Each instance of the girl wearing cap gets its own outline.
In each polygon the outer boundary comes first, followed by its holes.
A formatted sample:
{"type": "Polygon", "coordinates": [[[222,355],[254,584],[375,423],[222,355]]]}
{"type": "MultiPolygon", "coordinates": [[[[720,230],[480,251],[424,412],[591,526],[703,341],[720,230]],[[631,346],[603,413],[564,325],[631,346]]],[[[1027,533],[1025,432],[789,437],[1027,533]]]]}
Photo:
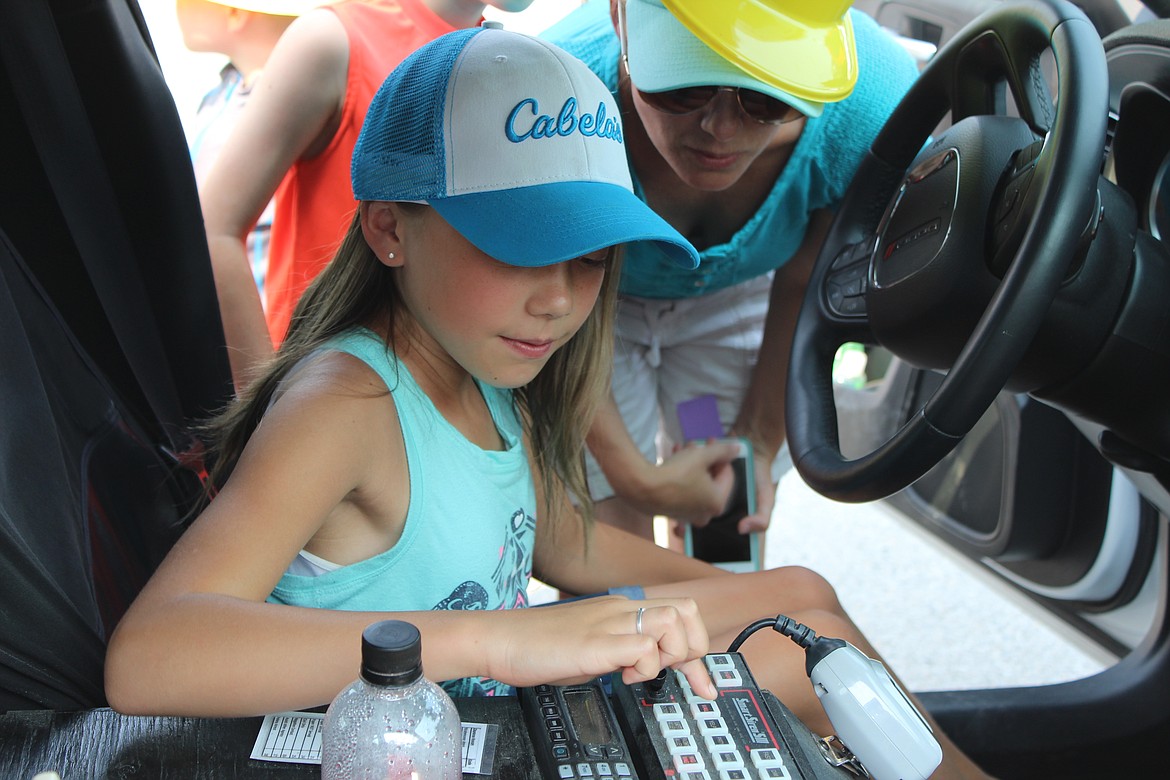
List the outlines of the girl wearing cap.
{"type": "Polygon", "coordinates": [[[354,212],[348,181],[350,155],[371,98],[391,70],[419,45],[452,30],[477,25],[487,4],[509,12],[527,8],[529,0],[336,0],[299,16],[278,40],[232,133],[199,191],[230,362],[236,386],[239,390],[282,341],[298,297],[334,254],[354,212]],[[270,200],[275,203],[263,308],[245,253],[245,238],[270,200]]]}
{"type": "MultiPolygon", "coordinates": [[[[698,262],[693,247],[632,194],[616,103],[587,67],[550,44],[493,28],[452,32],[421,48],[394,71],[374,98],[353,155],[351,181],[359,208],[339,251],[300,302],[290,332],[265,373],[210,426],[216,495],[179,541],[123,618],[109,643],[105,682],[110,703],[123,712],[237,716],[304,708],[329,702],[358,670],[361,630],[390,615],[413,621],[423,633],[426,673],[459,695],[505,692],[509,686],[584,679],[621,668],[628,680],[647,680],[666,664],[687,671],[696,690],[714,693],[699,657],[710,648],[708,630],[724,644],[753,619],[776,612],[773,597],[799,580],[800,571],[764,573],[754,582],[761,595],[724,606],[730,575],[607,527],[590,530],[567,498],[573,492],[588,506],[580,453],[590,411],[605,389],[611,349],[618,244],[652,242],[683,268],[698,262]],[[657,583],[711,577],[712,588],[651,587],[639,602],[613,596],[526,610],[527,584],[534,569],[558,587],[585,594],[635,582],[657,583]],[[727,613],[704,625],[700,607],[717,615],[727,613]]],[[[775,649],[796,654],[789,642],[773,642],[775,649]]]]}
{"type": "MultiPolygon", "coordinates": [[[[106,666],[107,699],[121,712],[222,716],[287,711],[328,703],[359,668],[360,632],[374,621],[397,616],[422,631],[425,672],[457,695],[503,693],[515,685],[578,681],[620,669],[627,682],[650,679],[665,665],[682,670],[700,695],[715,695],[700,655],[730,643],[752,621],[781,613],[875,654],[841,610],[830,587],[813,573],[794,567],[734,576],[603,524],[592,525],[581,454],[586,427],[608,383],[620,245],[654,244],[682,270],[698,262],[693,246],[633,194],[617,105],[604,85],[579,61],[545,41],[485,27],[446,34],[406,59],[375,95],[353,155],[351,182],[359,210],[335,258],[310,286],[273,363],[209,428],[216,495],[172,550],[120,622],[109,643],[106,666]],[[525,610],[531,574],[574,594],[621,593],[525,610]]],[[[829,728],[803,668],[804,652],[786,640],[752,637],[742,648],[758,680],[816,728],[829,728]]]]}
{"type": "Polygon", "coordinates": [[[620,288],[613,393],[590,434],[590,484],[599,519],[648,537],[654,514],[701,522],[723,510],[729,480],[712,478],[725,451],[688,447],[656,467],[659,424],[671,442],[684,443],[675,405],[706,395],[716,396],[720,428],[728,435],[747,436],[755,447],[757,514],[740,521],[741,533],[768,527],[780,468],[772,468],[784,439],[784,394],[791,336],[809,273],[832,215],[869,144],[918,72],[911,58],[867,16],[849,10],[850,0],[748,0],[730,5],[719,0],[592,0],[543,35],[587,63],[612,90],[622,108],[635,192],[700,249],[701,265],[692,271],[672,267],[651,247],[632,247],[625,260],[620,288]]]}

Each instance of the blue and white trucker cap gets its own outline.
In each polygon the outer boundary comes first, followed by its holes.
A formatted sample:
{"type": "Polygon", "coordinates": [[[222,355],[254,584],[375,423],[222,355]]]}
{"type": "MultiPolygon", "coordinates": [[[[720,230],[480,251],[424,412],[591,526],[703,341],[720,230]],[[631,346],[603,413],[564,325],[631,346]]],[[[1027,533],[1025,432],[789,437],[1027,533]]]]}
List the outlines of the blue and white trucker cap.
{"type": "Polygon", "coordinates": [[[373,98],[353,153],[351,174],[355,200],[426,202],[474,246],[497,260],[517,266],[541,266],[569,260],[621,242],[653,241],[683,268],[696,268],[699,255],[686,239],[634,195],[625,152],[619,110],[604,84],[582,63],[556,46],[528,36],[486,26],[449,33],[419,48],[392,72],[373,98]]]}

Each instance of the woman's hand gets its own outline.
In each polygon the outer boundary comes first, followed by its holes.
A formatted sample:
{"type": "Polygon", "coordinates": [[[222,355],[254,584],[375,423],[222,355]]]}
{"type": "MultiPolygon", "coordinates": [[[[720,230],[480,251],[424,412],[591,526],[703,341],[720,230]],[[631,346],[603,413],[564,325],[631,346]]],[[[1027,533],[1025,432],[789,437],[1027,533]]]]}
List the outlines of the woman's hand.
{"type": "Polygon", "coordinates": [[[661,599],[637,601],[607,596],[512,611],[506,628],[501,625],[501,636],[485,638],[485,648],[491,660],[488,676],[523,688],[539,684],[574,684],[618,670],[626,684],[653,679],[662,668],[669,667],[683,671],[695,692],[712,700],[717,693],[701,659],[709,650],[708,635],[695,602],[689,599],[661,599]]]}
{"type": "Polygon", "coordinates": [[[772,479],[772,463],[776,456],[776,452],[768,453],[758,445],[753,444],[753,456],[754,482],[756,494],[756,511],[740,520],[737,527],[740,534],[765,531],[769,527],[774,507],[778,485],[772,479]]]}
{"type": "Polygon", "coordinates": [[[733,442],[710,440],[705,444],[690,442],[679,448],[659,465],[647,464],[635,480],[620,482],[611,481],[618,495],[637,509],[652,515],[665,515],[681,522],[702,526],[725,510],[734,484],[734,476],[731,464],[738,452],[739,445],[733,442]]]}

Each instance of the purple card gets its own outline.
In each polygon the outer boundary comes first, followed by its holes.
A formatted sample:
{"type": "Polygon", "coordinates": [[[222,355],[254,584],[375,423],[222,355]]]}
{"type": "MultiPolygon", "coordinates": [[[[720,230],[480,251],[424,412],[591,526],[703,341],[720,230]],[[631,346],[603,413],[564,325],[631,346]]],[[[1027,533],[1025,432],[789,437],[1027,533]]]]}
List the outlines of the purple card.
{"type": "Polygon", "coordinates": [[[719,417],[716,398],[712,395],[704,395],[691,400],[678,403],[676,408],[683,436],[686,441],[699,440],[722,437],[724,433],[719,417]]]}

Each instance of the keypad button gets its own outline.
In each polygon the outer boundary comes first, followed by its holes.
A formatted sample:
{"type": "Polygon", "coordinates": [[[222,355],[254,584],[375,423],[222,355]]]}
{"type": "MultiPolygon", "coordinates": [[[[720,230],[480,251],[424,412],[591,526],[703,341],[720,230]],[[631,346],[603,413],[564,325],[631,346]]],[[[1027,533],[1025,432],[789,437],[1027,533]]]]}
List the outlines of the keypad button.
{"type": "Polygon", "coordinates": [[[671,755],[678,755],[686,753],[697,753],[699,749],[697,744],[693,737],[689,735],[672,737],[667,740],[668,749],[671,755]]]}
{"type": "Polygon", "coordinates": [[[687,722],[681,718],[665,720],[659,722],[659,728],[664,737],[669,740],[677,736],[689,735],[691,731],[687,722]]]}
{"type": "Polygon", "coordinates": [[[721,712],[717,702],[700,699],[689,704],[691,715],[697,719],[712,716],[719,716],[721,712]]]}
{"type": "Polygon", "coordinates": [[[590,778],[594,776],[592,764],[582,762],[577,764],[576,767],[578,775],[582,778],[590,778]]]}
{"type": "Polygon", "coordinates": [[[659,704],[654,704],[652,709],[656,720],[661,721],[668,719],[676,719],[682,717],[683,711],[681,707],[675,703],[661,703],[659,704]]]}
{"type": "Polygon", "coordinates": [[[785,764],[779,751],[774,748],[763,748],[749,751],[751,763],[758,768],[781,767],[785,764]]]}
{"type": "Polygon", "coordinates": [[[705,656],[704,660],[707,667],[713,675],[720,671],[735,668],[734,659],[728,654],[712,654],[705,656]]]}
{"type": "Polygon", "coordinates": [[[574,771],[572,766],[564,764],[558,765],[558,774],[560,778],[567,780],[575,777],[574,771]]]}
{"type": "Polygon", "coordinates": [[[733,668],[731,669],[723,669],[713,672],[712,678],[717,688],[722,688],[739,687],[743,685],[742,678],[737,670],[733,668]]]}
{"type": "Polygon", "coordinates": [[[699,733],[704,736],[709,736],[721,734],[725,735],[730,733],[726,721],[720,717],[715,717],[713,718],[702,718],[697,721],[697,725],[699,733]]]}
{"type": "Polygon", "coordinates": [[[733,769],[744,768],[745,764],[742,756],[738,750],[733,749],[729,750],[716,751],[711,754],[711,762],[715,769],[733,769]]]}
{"type": "Polygon", "coordinates": [[[672,758],[676,770],[681,774],[703,770],[706,768],[704,758],[697,752],[692,751],[674,754],[672,758]]]}
{"type": "Polygon", "coordinates": [[[703,737],[703,741],[709,752],[715,752],[728,749],[734,747],[733,743],[729,734],[715,734],[703,737]]]}
{"type": "Polygon", "coordinates": [[[615,773],[620,777],[628,777],[632,776],[632,772],[629,766],[623,762],[618,762],[613,765],[615,773]]]}

